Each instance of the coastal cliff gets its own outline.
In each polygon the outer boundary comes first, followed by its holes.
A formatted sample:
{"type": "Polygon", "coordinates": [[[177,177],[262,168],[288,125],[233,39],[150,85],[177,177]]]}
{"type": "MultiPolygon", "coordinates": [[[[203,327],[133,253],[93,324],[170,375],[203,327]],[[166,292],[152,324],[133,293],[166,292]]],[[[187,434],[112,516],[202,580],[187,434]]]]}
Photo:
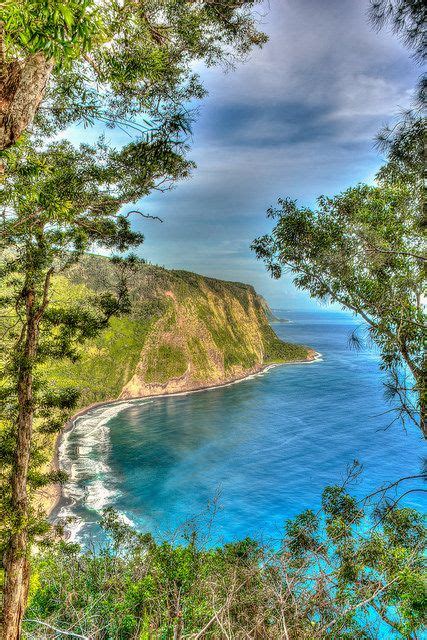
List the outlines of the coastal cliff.
{"type": "MultiPolygon", "coordinates": [[[[183,271],[168,270],[157,266],[141,265],[132,276],[130,283],[131,308],[128,314],[111,319],[109,326],[96,338],[84,344],[76,362],[49,363],[51,373],[59,384],[72,385],[78,388],[81,394],[80,406],[100,401],[179,392],[227,383],[258,371],[268,364],[312,359],[315,352],[303,346],[282,342],[270,327],[268,319],[269,307],[250,285],[218,280],[183,271]]],[[[86,256],[82,261],[56,280],[55,289],[57,297],[84,301],[92,295],[108,289],[114,281],[114,266],[109,259],[97,256],[86,256]]]]}

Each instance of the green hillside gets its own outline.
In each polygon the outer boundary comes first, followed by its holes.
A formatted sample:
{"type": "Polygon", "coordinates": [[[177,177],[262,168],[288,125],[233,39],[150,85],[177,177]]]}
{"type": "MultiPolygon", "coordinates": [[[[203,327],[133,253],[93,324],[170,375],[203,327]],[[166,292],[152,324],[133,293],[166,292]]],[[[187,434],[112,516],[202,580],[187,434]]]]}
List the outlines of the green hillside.
{"type": "MultiPolygon", "coordinates": [[[[132,279],[130,286],[132,307],[129,314],[111,319],[109,326],[98,337],[82,345],[79,361],[48,362],[49,375],[65,386],[76,386],[81,392],[80,405],[121,397],[132,397],[181,391],[227,382],[258,370],[267,363],[304,360],[313,353],[304,346],[281,342],[268,323],[265,303],[251,286],[239,283],[226,282],[183,271],[173,271],[150,265],[142,265],[132,279]]],[[[94,293],[110,289],[114,280],[114,268],[107,258],[88,255],[65,275],[55,278],[53,300],[69,300],[70,304],[83,303],[94,293]]]]}

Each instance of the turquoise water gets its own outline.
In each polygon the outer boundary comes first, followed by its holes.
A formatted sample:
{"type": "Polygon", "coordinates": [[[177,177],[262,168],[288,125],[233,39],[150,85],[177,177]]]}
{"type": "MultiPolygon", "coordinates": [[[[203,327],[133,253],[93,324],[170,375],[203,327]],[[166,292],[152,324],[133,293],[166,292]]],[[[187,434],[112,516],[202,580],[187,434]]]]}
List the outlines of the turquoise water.
{"type": "MultiPolygon", "coordinates": [[[[181,396],[135,401],[96,409],[77,420],[74,429],[64,436],[60,449],[61,465],[70,473],[59,515],[75,517],[70,527],[71,538],[87,543],[100,541],[102,535],[97,523],[102,508],[113,505],[126,521],[161,538],[179,534],[194,522],[210,527],[210,542],[230,540],[250,535],[265,539],[280,538],[284,520],[309,507],[317,508],[324,485],[341,481],[354,458],[364,466],[364,473],[352,491],[362,497],[385,482],[419,472],[424,446],[416,428],[405,431],[399,423],[387,428],[392,419],[384,399],[377,355],[370,350],[356,351],[349,348],[348,339],[357,322],[345,313],[320,312],[282,312],[293,322],[276,324],[274,328],[281,338],[310,345],[322,354],[322,360],[309,364],[285,365],[230,386],[181,396]]],[[[423,508],[421,492],[407,496],[406,504],[423,508]]]]}

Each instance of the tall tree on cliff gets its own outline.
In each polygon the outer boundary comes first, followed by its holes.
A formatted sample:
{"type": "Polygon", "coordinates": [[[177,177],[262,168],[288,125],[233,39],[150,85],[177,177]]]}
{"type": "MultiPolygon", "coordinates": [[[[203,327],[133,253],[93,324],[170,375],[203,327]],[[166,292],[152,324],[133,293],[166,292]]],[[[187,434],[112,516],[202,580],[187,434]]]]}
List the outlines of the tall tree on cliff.
{"type": "Polygon", "coordinates": [[[56,388],[42,364],[53,358],[77,358],[75,346],[104,328],[110,316],[126,310],[128,305],[127,278],[132,271],[135,258],[117,260],[117,288],[79,305],[62,304],[55,296],[55,279],[94,244],[121,252],[142,242],[142,235],[131,230],[129,216],[118,213],[123,204],[144,195],[161,183],[163,189],[167,184],[187,174],[189,165],[175,149],[160,137],[130,145],[119,151],[110,150],[101,143],[94,147],[83,145],[78,149],[64,141],[51,144],[39,152],[29,142],[16,145],[8,154],[8,169],[3,185],[3,218],[0,229],[2,295],[0,301],[1,314],[2,370],[0,393],[1,520],[0,543],[5,573],[3,589],[3,639],[18,638],[26,602],[29,574],[29,555],[32,538],[46,529],[43,515],[34,509],[31,498],[35,490],[55,480],[55,474],[41,472],[44,440],[61,427],[77,399],[75,390],[56,388]]]}
{"type": "Polygon", "coordinates": [[[19,639],[28,588],[30,542],[41,529],[30,502],[31,488],[50,481],[35,469],[39,461],[37,443],[33,441],[34,419],[40,421],[41,429],[51,430],[61,422],[61,412],[72,406],[72,389],[67,397],[49,388],[39,374],[39,366],[45,357],[74,357],[73,341],[86,338],[103,327],[110,314],[120,312],[126,302],[125,268],[121,269],[116,296],[107,292],[91,311],[51,306],[50,294],[53,277],[94,243],[122,251],[142,241],[142,236],[131,231],[128,217],[119,213],[121,206],[139,199],[157,185],[186,176],[191,165],[185,159],[185,139],[189,131],[186,103],[205,94],[192,66],[195,61],[230,64],[267,39],[258,31],[251,11],[258,0],[122,0],[118,2],[87,0],[5,0],[0,25],[0,148],[7,170],[3,178],[1,239],[4,253],[3,280],[9,284],[4,296],[6,325],[3,338],[9,342],[1,401],[6,428],[2,432],[2,456],[6,464],[2,487],[2,507],[9,516],[1,533],[5,573],[3,607],[3,636],[6,640],[19,639]],[[55,134],[75,121],[91,125],[97,121],[133,132],[136,140],[117,151],[101,142],[95,149],[84,145],[78,151],[63,142],[39,151],[28,141],[28,133],[55,134]]]}
{"type": "Polygon", "coordinates": [[[78,121],[92,123],[97,120],[113,125],[141,128],[141,113],[169,118],[180,111],[182,102],[203,95],[203,89],[191,65],[196,61],[203,61],[210,65],[223,62],[231,65],[233,59],[246,55],[253,45],[262,45],[267,39],[257,28],[252,11],[258,0],[78,0],[4,0],[0,22],[0,151],[12,146],[32,124],[37,113],[38,126],[63,126],[78,121]]]}

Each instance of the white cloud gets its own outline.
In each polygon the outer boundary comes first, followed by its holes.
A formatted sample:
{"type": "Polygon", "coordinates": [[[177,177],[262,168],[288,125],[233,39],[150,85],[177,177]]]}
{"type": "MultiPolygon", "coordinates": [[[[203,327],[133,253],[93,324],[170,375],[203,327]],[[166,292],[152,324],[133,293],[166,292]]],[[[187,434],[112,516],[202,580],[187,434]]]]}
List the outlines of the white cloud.
{"type": "Polygon", "coordinates": [[[193,147],[190,156],[199,163],[192,178],[166,194],[152,194],[144,203],[145,209],[166,219],[164,225],[140,223],[147,238],[141,252],[149,259],[171,267],[185,268],[228,279],[250,281],[278,305],[285,294],[295,305],[306,304],[307,296],[294,290],[290,284],[271,281],[249,250],[250,240],[269,230],[272,222],[265,219],[265,210],[280,195],[289,195],[311,205],[320,193],[332,194],[363,180],[372,180],[381,161],[372,144],[377,130],[401,108],[407,106],[419,71],[395,37],[385,32],[376,34],[366,22],[367,0],[270,0],[271,10],[263,20],[270,35],[270,42],[234,72],[226,74],[217,69],[198,68],[209,91],[209,96],[201,105],[199,119],[195,126],[193,147]]]}

